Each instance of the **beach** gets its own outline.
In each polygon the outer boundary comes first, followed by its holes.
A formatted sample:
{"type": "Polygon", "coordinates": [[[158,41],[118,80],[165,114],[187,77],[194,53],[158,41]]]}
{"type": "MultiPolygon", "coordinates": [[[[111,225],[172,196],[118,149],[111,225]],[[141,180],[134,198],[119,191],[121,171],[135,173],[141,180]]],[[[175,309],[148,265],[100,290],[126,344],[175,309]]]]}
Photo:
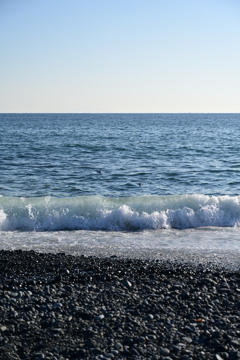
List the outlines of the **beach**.
{"type": "Polygon", "coordinates": [[[240,358],[240,318],[239,314],[240,304],[240,271],[222,267],[216,264],[206,263],[196,265],[181,261],[132,259],[117,257],[74,256],[61,253],[56,254],[22,250],[10,251],[0,250],[0,356],[1,360],[34,359],[64,360],[69,359],[180,359],[184,360],[199,359],[233,360],[240,358]]]}
{"type": "Polygon", "coordinates": [[[240,297],[239,248],[240,226],[239,163],[239,114],[64,114],[0,114],[1,131],[0,232],[0,360],[144,359],[151,360],[234,360],[240,358],[240,297]]]}
{"type": "Polygon", "coordinates": [[[1,24],[4,35],[1,42],[0,156],[0,360],[240,360],[240,125],[239,96],[240,78],[239,23],[240,1],[107,1],[2,1],[0,5],[1,24]]]}

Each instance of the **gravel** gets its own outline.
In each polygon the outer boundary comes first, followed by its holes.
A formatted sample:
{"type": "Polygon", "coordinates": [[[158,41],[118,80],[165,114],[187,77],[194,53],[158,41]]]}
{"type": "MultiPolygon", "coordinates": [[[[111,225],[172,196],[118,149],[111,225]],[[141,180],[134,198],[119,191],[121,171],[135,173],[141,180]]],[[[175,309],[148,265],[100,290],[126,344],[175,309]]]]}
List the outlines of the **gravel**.
{"type": "Polygon", "coordinates": [[[113,257],[105,258],[66,255],[62,253],[56,254],[45,254],[32,251],[1,251],[0,252],[0,360],[23,360],[120,359],[132,359],[169,360],[173,359],[190,360],[196,359],[231,360],[240,359],[240,271],[223,268],[212,264],[196,265],[174,261],[131,259],[113,257]]]}

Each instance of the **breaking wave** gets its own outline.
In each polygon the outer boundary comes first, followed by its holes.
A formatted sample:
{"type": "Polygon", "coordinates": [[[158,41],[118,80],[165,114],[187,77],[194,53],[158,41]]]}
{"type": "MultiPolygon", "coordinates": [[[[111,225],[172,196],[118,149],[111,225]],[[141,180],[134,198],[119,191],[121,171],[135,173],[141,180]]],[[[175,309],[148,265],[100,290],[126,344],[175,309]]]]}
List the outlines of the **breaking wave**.
{"type": "Polygon", "coordinates": [[[84,196],[68,198],[40,197],[42,198],[20,198],[0,197],[0,231],[49,231],[72,230],[97,230],[120,231],[138,231],[148,229],[168,229],[172,228],[179,229],[195,228],[208,226],[227,227],[240,226],[240,196],[209,196],[197,194],[191,195],[155,196],[140,196],[121,198],[111,198],[100,196],[84,196]]]}

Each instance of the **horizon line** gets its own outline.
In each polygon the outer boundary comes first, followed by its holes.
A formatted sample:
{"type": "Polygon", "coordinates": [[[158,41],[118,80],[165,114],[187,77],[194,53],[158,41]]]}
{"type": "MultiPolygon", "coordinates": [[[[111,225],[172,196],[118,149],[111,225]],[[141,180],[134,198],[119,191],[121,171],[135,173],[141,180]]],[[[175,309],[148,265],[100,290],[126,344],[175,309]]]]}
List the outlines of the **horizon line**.
{"type": "Polygon", "coordinates": [[[240,114],[240,112],[0,112],[0,114],[240,114]]]}

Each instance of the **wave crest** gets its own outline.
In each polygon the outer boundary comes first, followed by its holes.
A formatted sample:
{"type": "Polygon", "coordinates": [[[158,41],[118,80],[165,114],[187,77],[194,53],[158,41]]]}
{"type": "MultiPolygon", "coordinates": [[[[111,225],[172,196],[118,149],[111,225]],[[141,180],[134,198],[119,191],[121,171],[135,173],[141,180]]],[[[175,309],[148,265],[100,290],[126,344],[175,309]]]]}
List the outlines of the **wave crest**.
{"type": "Polygon", "coordinates": [[[137,231],[147,229],[175,228],[180,229],[193,228],[209,226],[226,227],[239,226],[240,222],[240,197],[220,196],[209,196],[197,194],[191,195],[157,196],[146,196],[122,198],[108,198],[100,196],[86,196],[71,198],[54,198],[50,197],[38,198],[14,198],[0,197],[0,231],[45,231],[80,230],[137,231]]]}

